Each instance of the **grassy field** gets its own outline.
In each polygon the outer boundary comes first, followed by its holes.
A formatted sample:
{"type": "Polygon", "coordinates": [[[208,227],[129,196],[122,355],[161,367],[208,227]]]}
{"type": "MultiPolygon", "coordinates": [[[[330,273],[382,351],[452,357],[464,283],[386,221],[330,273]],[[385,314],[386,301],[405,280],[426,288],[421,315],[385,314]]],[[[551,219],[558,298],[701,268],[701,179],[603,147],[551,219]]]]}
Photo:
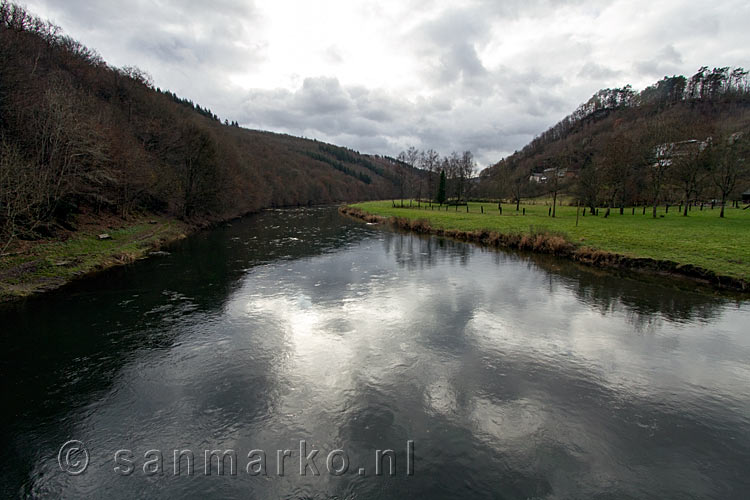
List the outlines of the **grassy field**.
{"type": "Polygon", "coordinates": [[[180,222],[164,218],[150,218],[120,224],[114,227],[95,225],[84,227],[74,233],[65,241],[29,242],[0,257],[0,301],[27,296],[37,292],[55,288],[75,278],[96,270],[127,263],[142,257],[162,243],[178,239],[184,235],[187,230],[186,226],[180,222]],[[99,240],[97,234],[108,233],[112,239],[99,240]]]}
{"type": "Polygon", "coordinates": [[[721,275],[750,280],[750,210],[733,209],[727,208],[724,219],[719,218],[719,208],[706,207],[701,211],[695,207],[685,218],[678,211],[678,207],[672,206],[667,214],[664,207],[659,207],[657,219],[652,219],[650,207],[643,216],[641,208],[637,208],[634,216],[631,208],[626,208],[623,216],[618,209],[613,210],[608,218],[604,218],[605,209],[600,209],[600,216],[580,216],[576,228],[576,207],[558,206],[555,219],[548,216],[548,206],[538,200],[533,204],[521,204],[527,211],[525,216],[515,210],[515,205],[503,204],[503,216],[498,213],[497,205],[488,203],[468,203],[469,213],[464,206],[440,210],[427,207],[394,208],[391,201],[368,202],[351,205],[369,213],[382,216],[393,216],[427,220],[432,227],[468,231],[483,229],[503,233],[516,233],[546,231],[563,233],[569,242],[627,256],[673,261],[682,264],[693,264],[721,275]]]}

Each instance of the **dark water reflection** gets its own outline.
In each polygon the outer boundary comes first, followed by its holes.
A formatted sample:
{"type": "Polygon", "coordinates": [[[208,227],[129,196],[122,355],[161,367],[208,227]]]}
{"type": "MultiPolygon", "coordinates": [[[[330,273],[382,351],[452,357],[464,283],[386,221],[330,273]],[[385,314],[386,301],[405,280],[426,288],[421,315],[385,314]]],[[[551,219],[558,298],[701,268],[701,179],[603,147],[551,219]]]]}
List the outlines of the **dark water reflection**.
{"type": "Polygon", "coordinates": [[[171,254],[103,274],[53,295],[0,310],[3,392],[1,478],[2,496],[94,497],[281,498],[461,497],[484,498],[746,498],[750,492],[750,348],[748,304],[665,282],[594,272],[558,260],[494,252],[448,240],[395,233],[341,217],[332,208],[267,212],[191,238],[172,248],[171,254]],[[84,475],[68,476],[57,466],[57,449],[70,438],[85,441],[92,459],[84,475]],[[205,449],[237,450],[238,475],[203,475],[203,453],[205,449]],[[316,460],[321,476],[299,475],[299,440],[320,451],[316,460]],[[197,464],[194,476],[172,474],[174,449],[193,449],[197,464]],[[374,477],[375,449],[396,451],[396,476],[374,477]],[[350,470],[340,478],[327,473],[326,453],[339,447],[347,452],[350,470]],[[129,477],[115,473],[114,453],[122,448],[133,450],[136,469],[129,477]],[[267,476],[247,475],[248,453],[255,448],[267,451],[267,476]],[[149,477],[143,470],[145,452],[154,449],[163,451],[164,474],[149,477]],[[277,474],[277,449],[293,451],[282,477],[277,474]],[[414,441],[414,475],[406,475],[406,441],[414,441]]]}

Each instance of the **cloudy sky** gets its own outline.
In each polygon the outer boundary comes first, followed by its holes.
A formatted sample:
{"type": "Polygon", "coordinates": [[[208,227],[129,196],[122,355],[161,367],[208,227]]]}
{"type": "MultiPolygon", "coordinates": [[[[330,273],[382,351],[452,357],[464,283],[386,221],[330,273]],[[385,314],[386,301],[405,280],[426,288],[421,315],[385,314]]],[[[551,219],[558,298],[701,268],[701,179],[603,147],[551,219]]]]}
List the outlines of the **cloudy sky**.
{"type": "Polygon", "coordinates": [[[395,155],[410,145],[443,152],[471,149],[483,167],[511,153],[573,110],[598,89],[631,83],[637,90],[669,74],[692,74],[701,66],[750,66],[750,3],[743,1],[626,0],[622,1],[466,0],[437,1],[417,0],[160,0],[156,1],[32,0],[25,3],[29,10],[60,25],[66,33],[98,51],[113,66],[135,65],[151,74],[156,85],[173,91],[247,127],[278,131],[332,142],[365,152],[395,155]]]}

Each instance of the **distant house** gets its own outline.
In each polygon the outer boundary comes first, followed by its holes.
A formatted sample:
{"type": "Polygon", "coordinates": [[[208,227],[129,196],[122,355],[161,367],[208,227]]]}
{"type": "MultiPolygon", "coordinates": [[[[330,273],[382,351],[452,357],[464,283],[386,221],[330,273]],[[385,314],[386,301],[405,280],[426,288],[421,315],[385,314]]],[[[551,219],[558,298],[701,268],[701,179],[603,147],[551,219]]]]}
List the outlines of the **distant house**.
{"type": "Polygon", "coordinates": [[[544,169],[544,175],[548,178],[554,177],[555,173],[556,171],[557,173],[557,177],[560,178],[566,177],[565,176],[567,172],[567,168],[557,168],[557,169],[553,167],[554,168],[550,168],[544,169]]]}
{"type": "Polygon", "coordinates": [[[663,166],[668,166],[672,164],[674,160],[684,156],[694,155],[703,151],[708,147],[711,139],[709,138],[703,141],[693,139],[684,141],[660,144],[654,148],[654,155],[656,162],[654,166],[662,165],[663,166]]]}
{"type": "Polygon", "coordinates": [[[529,181],[539,183],[545,183],[550,179],[554,178],[556,171],[558,178],[570,177],[568,169],[564,168],[547,168],[540,172],[532,172],[531,176],[529,177],[529,181]]]}
{"type": "Polygon", "coordinates": [[[543,183],[547,182],[547,178],[545,174],[540,172],[535,172],[533,173],[532,173],[529,179],[530,182],[543,183]]]}

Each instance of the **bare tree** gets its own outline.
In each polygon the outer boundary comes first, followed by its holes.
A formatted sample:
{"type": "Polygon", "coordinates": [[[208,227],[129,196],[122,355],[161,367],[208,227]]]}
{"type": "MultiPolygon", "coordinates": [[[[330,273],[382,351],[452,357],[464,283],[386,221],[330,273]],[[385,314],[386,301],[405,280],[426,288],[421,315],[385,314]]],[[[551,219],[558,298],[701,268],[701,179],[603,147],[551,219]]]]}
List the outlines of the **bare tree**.
{"type": "Polygon", "coordinates": [[[420,164],[424,170],[426,170],[428,178],[427,181],[428,196],[431,201],[436,197],[436,180],[439,175],[440,158],[438,153],[434,149],[429,149],[422,152],[421,155],[420,164]]]}
{"type": "Polygon", "coordinates": [[[565,175],[573,163],[572,152],[567,149],[551,161],[553,166],[549,169],[549,174],[547,178],[547,186],[549,191],[553,197],[553,201],[551,215],[553,218],[556,216],[557,196],[564,183],[565,175]]]}
{"type": "Polygon", "coordinates": [[[128,122],[132,122],[133,111],[133,107],[136,101],[135,96],[138,91],[142,89],[153,89],[153,79],[148,73],[135,66],[126,66],[121,69],[116,69],[113,71],[115,87],[115,91],[119,94],[120,99],[127,105],[127,110],[128,122]]]}
{"type": "Polygon", "coordinates": [[[40,219],[38,208],[42,205],[45,193],[38,187],[37,178],[38,169],[22,156],[19,151],[4,139],[0,139],[0,239],[0,253],[4,252],[18,234],[20,227],[27,227],[37,225],[40,219]]]}
{"type": "Polygon", "coordinates": [[[512,180],[511,187],[513,198],[516,204],[516,211],[520,211],[520,202],[523,196],[524,196],[529,185],[529,177],[530,173],[528,168],[519,167],[517,168],[512,180]]]}
{"type": "Polygon", "coordinates": [[[460,158],[457,152],[454,151],[443,159],[443,169],[446,173],[447,185],[447,195],[449,199],[453,195],[456,199],[457,204],[460,197],[461,188],[459,178],[459,166],[460,158]]]}
{"type": "Polygon", "coordinates": [[[683,212],[683,216],[688,216],[689,205],[694,200],[698,193],[699,186],[704,182],[709,173],[708,167],[709,163],[709,153],[707,149],[708,144],[696,141],[693,143],[687,144],[681,154],[673,159],[673,163],[671,171],[671,179],[677,189],[681,191],[684,202],[683,212]]]}
{"type": "Polygon", "coordinates": [[[650,122],[645,131],[638,149],[639,153],[637,157],[644,159],[642,161],[649,164],[647,171],[648,189],[652,202],[652,217],[657,218],[657,208],[662,196],[663,192],[673,161],[675,150],[675,144],[670,140],[676,129],[676,124],[670,123],[661,118],[656,118],[650,122]]]}
{"type": "Polygon", "coordinates": [[[472,152],[467,150],[462,153],[457,162],[458,185],[457,194],[458,202],[461,202],[462,193],[465,197],[468,192],[468,183],[472,176],[476,168],[476,165],[472,152]]]}
{"type": "Polygon", "coordinates": [[[173,165],[176,173],[176,179],[180,194],[180,210],[183,217],[191,217],[199,206],[205,211],[209,208],[217,191],[219,174],[217,162],[217,147],[215,139],[210,132],[192,121],[188,121],[181,126],[172,140],[166,152],[168,161],[173,165]]]}
{"type": "MultiPolygon", "coordinates": [[[[399,178],[400,203],[403,208],[404,195],[407,194],[411,198],[413,188],[412,190],[413,177],[412,172],[408,172],[407,169],[400,169],[399,178]]],[[[416,168],[420,157],[420,153],[418,149],[411,145],[406,151],[402,151],[398,156],[398,160],[413,168],[416,168]]]]}
{"type": "Polygon", "coordinates": [[[625,200],[626,183],[636,167],[639,160],[637,145],[632,137],[626,133],[620,133],[610,138],[604,148],[603,154],[599,162],[603,187],[606,192],[608,208],[620,207],[621,214],[625,200]]]}
{"type": "Polygon", "coordinates": [[[748,140],[746,135],[741,133],[735,133],[721,138],[712,145],[712,154],[711,177],[714,184],[718,190],[721,198],[720,218],[724,218],[726,201],[729,195],[735,188],[739,179],[746,174],[746,156],[748,152],[748,140]]]}
{"type": "Polygon", "coordinates": [[[507,195],[511,181],[512,173],[510,165],[504,161],[500,161],[495,167],[492,177],[487,180],[483,180],[483,182],[488,182],[492,185],[490,193],[494,193],[494,196],[498,198],[498,202],[501,203],[503,198],[507,195]]]}
{"type": "Polygon", "coordinates": [[[601,195],[603,183],[601,168],[591,158],[587,158],[579,171],[577,186],[578,196],[585,206],[589,207],[592,214],[595,213],[596,207],[599,201],[601,195]]]}

